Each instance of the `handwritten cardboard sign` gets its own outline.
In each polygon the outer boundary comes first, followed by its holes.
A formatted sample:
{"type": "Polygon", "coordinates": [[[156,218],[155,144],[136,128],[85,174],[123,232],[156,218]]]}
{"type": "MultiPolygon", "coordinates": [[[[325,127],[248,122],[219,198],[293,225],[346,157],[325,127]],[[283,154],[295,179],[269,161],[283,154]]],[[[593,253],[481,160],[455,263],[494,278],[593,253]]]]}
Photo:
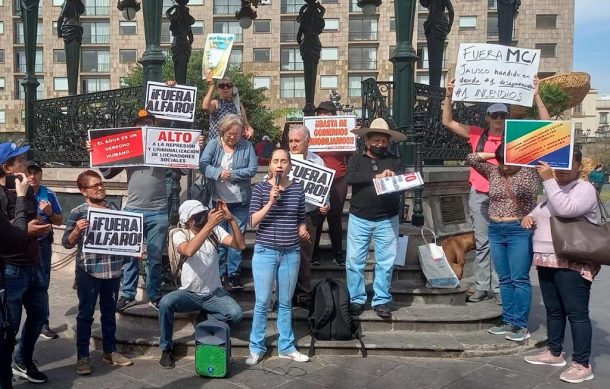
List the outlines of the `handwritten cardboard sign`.
{"type": "Polygon", "coordinates": [[[160,119],[175,120],[187,122],[193,122],[195,117],[197,88],[189,86],[177,85],[173,87],[169,87],[162,83],[149,81],[147,84],[146,97],[146,108],[150,113],[154,114],[156,118],[160,119]]]}
{"type": "Polygon", "coordinates": [[[313,152],[324,151],[356,151],[356,135],[350,131],[355,128],[356,122],[356,116],[344,115],[342,116],[325,116],[303,117],[303,124],[309,129],[311,137],[309,145],[309,150],[313,152]]]}
{"type": "Polygon", "coordinates": [[[85,236],[82,249],[83,253],[108,254],[122,256],[141,256],[142,252],[143,236],[143,214],[98,208],[89,208],[87,219],[90,223],[85,236]]]}
{"type": "Polygon", "coordinates": [[[205,78],[205,71],[212,70],[212,78],[217,79],[222,79],[229,63],[229,59],[235,38],[235,34],[214,34],[209,34],[208,33],[204,48],[203,61],[204,80],[205,78]]]}
{"type": "Polygon", "coordinates": [[[198,169],[199,165],[199,153],[198,138],[201,132],[199,131],[150,127],[146,127],[146,136],[145,163],[149,166],[165,166],[175,168],[181,168],[198,169]]]}
{"type": "Polygon", "coordinates": [[[455,86],[453,94],[453,101],[485,102],[515,104],[530,107],[533,102],[534,78],[538,71],[541,50],[512,47],[492,44],[474,43],[462,43],[459,47],[455,78],[455,86]]]}
{"type": "Polygon", "coordinates": [[[413,172],[405,174],[373,179],[374,185],[377,195],[379,195],[407,190],[425,184],[419,172],[413,172]]]}
{"type": "Polygon", "coordinates": [[[507,120],[505,132],[505,164],[517,166],[538,166],[540,161],[544,161],[554,168],[561,170],[569,170],[572,166],[572,158],[574,146],[574,131],[570,121],[524,120],[507,120]]]}
{"type": "Polygon", "coordinates": [[[335,172],[335,170],[327,168],[309,161],[301,159],[291,159],[292,169],[289,175],[290,179],[296,182],[301,182],[304,188],[306,202],[319,207],[323,207],[327,202],[335,172]]]}
{"type": "Polygon", "coordinates": [[[90,164],[91,167],[108,167],[131,166],[140,165],[144,164],[144,158],[143,135],[142,128],[138,127],[131,127],[129,128],[99,129],[88,130],[89,139],[91,143],[90,164]]]}

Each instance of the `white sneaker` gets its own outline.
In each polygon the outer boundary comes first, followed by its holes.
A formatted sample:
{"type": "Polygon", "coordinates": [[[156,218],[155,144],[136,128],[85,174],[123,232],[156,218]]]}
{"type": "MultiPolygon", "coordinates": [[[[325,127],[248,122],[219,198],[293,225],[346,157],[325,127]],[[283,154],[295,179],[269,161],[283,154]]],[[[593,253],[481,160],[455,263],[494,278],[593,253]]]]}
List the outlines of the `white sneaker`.
{"type": "Polygon", "coordinates": [[[295,351],[292,352],[287,354],[282,354],[280,353],[278,354],[279,358],[287,359],[291,359],[296,362],[308,362],[310,358],[306,355],[299,352],[295,350],[295,351]]]}
{"type": "Polygon", "coordinates": [[[262,353],[250,353],[250,357],[246,359],[245,364],[249,366],[251,366],[255,365],[260,362],[263,357],[264,354],[262,353]]]}

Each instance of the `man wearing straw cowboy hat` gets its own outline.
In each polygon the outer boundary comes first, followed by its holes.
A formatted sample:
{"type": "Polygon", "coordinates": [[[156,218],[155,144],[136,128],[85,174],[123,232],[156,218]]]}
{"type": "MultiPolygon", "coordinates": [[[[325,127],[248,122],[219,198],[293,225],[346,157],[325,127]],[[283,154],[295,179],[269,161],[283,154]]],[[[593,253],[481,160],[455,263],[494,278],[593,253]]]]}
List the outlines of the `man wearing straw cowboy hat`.
{"type": "Polygon", "coordinates": [[[354,155],[348,163],[347,181],[352,187],[352,194],[348,224],[346,262],[347,284],[350,296],[350,310],[353,315],[361,315],[366,301],[364,270],[371,240],[373,239],[375,247],[375,276],[373,286],[374,294],[371,305],[379,317],[386,319],[391,317],[391,310],[388,304],[393,300],[389,291],[397,247],[399,203],[400,196],[398,192],[381,195],[377,195],[372,179],[393,176],[404,172],[402,161],[396,156],[388,152],[390,142],[401,142],[408,138],[398,131],[391,130],[385,120],[378,118],[371,123],[370,128],[359,128],[351,131],[357,135],[365,137],[365,152],[360,155],[354,155]]]}

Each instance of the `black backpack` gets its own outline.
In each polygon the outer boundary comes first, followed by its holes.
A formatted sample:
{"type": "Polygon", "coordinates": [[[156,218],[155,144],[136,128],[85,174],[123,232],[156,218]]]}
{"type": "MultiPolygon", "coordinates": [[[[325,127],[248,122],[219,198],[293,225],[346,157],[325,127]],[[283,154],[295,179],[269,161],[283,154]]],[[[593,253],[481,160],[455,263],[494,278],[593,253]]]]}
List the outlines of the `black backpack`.
{"type": "Polygon", "coordinates": [[[367,353],[361,338],[360,325],[355,322],[349,310],[350,300],[348,290],[343,282],[333,280],[329,278],[317,283],[312,290],[309,314],[307,318],[311,341],[309,356],[314,356],[314,345],[316,340],[334,341],[358,339],[360,341],[362,356],[366,359],[367,353]]]}

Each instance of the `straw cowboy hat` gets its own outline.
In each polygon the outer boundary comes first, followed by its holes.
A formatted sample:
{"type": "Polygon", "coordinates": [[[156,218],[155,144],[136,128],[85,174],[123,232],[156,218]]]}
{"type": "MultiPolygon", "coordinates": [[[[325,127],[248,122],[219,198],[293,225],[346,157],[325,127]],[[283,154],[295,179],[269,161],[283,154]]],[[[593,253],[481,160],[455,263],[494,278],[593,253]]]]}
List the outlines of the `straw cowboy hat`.
{"type": "Polygon", "coordinates": [[[390,129],[389,126],[385,120],[381,118],[377,118],[372,121],[369,128],[362,128],[353,129],[351,132],[359,136],[364,136],[370,133],[378,133],[386,135],[390,138],[391,141],[398,142],[407,141],[407,136],[400,132],[390,129]]]}

